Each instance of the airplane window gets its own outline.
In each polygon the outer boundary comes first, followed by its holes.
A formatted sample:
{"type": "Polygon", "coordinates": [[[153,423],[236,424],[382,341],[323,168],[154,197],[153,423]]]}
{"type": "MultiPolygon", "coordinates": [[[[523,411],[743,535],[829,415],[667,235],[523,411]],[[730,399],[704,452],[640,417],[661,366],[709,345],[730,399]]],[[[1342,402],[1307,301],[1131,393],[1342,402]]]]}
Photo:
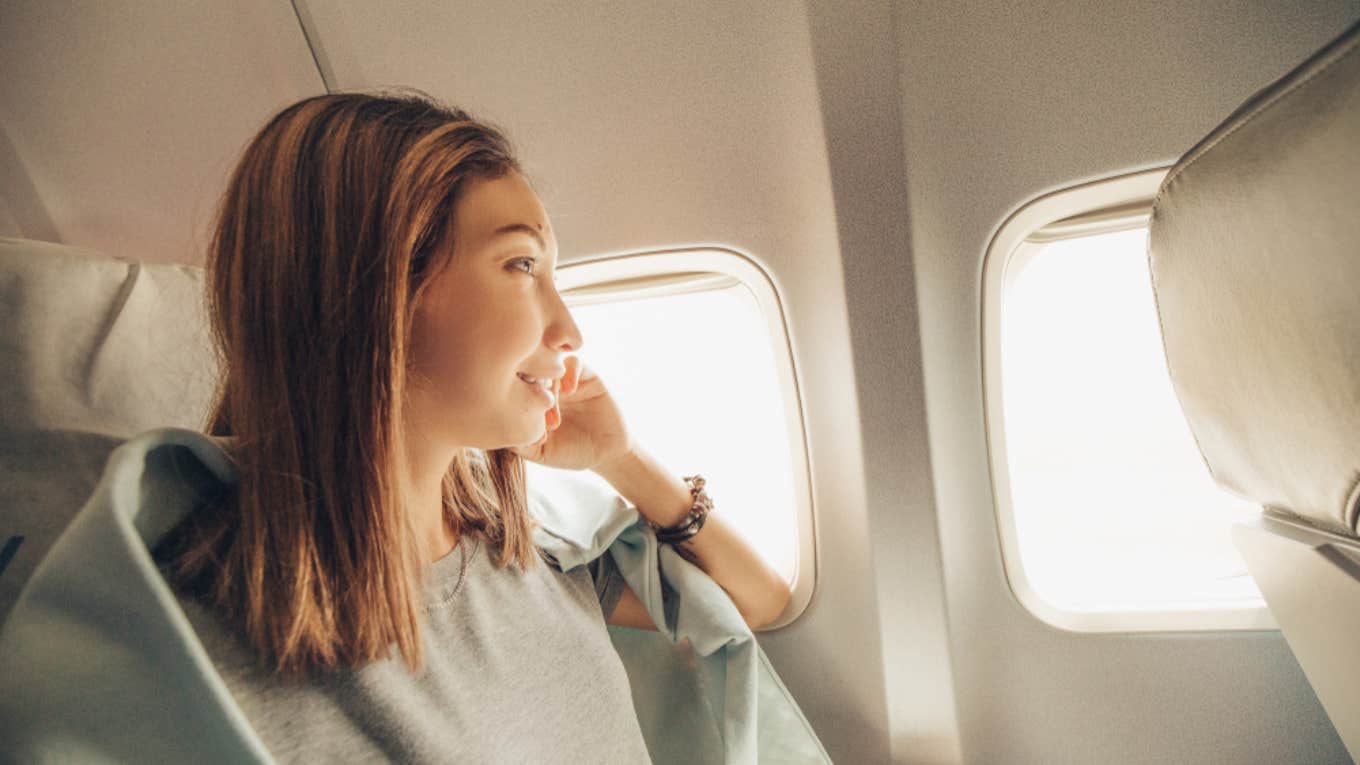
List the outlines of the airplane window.
{"type": "Polygon", "coordinates": [[[1215,486],[1183,416],[1168,375],[1147,262],[1147,227],[1025,245],[1034,248],[1009,269],[1000,302],[1000,372],[1006,461],[1013,529],[1025,580],[1036,595],[1056,610],[1081,613],[1265,608],[1260,594],[1229,537],[1231,524],[1259,515],[1258,506],[1215,486]]]}
{"type": "MultiPolygon", "coordinates": [[[[718,512],[793,584],[797,573],[799,545],[798,493],[788,414],[790,405],[767,320],[752,290],[739,280],[717,273],[698,279],[680,279],[668,289],[626,290],[581,301],[569,290],[562,291],[585,340],[579,356],[602,376],[639,441],[663,462],[681,474],[703,473],[718,512]]],[[[607,486],[597,475],[584,470],[580,477],[607,486]]],[[[551,474],[553,469],[530,464],[534,475],[551,474]]]]}

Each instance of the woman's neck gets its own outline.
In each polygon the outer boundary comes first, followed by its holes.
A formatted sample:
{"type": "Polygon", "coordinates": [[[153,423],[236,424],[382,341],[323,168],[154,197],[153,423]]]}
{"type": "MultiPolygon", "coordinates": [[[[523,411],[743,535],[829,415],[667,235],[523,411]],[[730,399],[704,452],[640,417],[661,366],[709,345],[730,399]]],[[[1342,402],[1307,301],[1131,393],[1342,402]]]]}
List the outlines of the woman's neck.
{"type": "Polygon", "coordinates": [[[412,524],[422,556],[422,562],[428,564],[445,556],[453,550],[458,541],[458,533],[448,522],[444,509],[443,484],[453,457],[417,438],[408,442],[405,457],[406,472],[403,483],[406,506],[411,515],[412,524]]]}

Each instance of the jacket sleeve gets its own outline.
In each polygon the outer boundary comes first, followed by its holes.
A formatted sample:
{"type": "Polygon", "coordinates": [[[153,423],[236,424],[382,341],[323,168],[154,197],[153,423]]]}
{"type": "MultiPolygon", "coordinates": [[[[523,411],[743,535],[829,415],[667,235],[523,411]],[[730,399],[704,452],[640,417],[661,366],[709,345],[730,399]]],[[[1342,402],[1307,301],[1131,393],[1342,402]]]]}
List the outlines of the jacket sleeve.
{"type": "Polygon", "coordinates": [[[610,618],[622,596],[626,582],[618,568],[610,552],[607,550],[599,556],[588,562],[587,567],[591,575],[597,597],[600,603],[603,615],[606,620],[610,618]]]}

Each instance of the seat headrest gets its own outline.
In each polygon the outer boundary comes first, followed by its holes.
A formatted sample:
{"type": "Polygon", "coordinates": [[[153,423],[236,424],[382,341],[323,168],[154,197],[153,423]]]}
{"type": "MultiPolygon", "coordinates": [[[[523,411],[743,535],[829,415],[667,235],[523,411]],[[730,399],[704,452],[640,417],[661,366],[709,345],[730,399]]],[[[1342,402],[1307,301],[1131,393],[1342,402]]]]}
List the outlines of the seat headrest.
{"type": "Polygon", "coordinates": [[[1272,509],[1290,513],[1329,530],[1355,535],[1360,467],[1360,24],[1355,25],[1284,77],[1256,94],[1175,164],[1163,184],[1153,207],[1149,244],[1150,267],[1171,377],[1188,422],[1211,473],[1221,486],[1272,509]]]}
{"type": "Polygon", "coordinates": [[[40,241],[0,237],[0,392],[0,433],[70,430],[126,437],[156,426],[202,427],[217,383],[217,365],[208,331],[203,296],[204,270],[197,266],[148,263],[114,258],[89,250],[40,241]]]}

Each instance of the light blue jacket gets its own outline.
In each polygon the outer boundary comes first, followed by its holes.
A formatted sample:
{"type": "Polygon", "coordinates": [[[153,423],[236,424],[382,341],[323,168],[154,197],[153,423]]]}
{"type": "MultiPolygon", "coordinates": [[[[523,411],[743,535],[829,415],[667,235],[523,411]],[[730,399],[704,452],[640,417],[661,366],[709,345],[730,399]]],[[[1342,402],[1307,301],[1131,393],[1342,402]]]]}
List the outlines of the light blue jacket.
{"type": "MultiPolygon", "coordinates": [[[[183,428],[160,428],[137,435],[114,450],[94,493],[38,566],[0,632],[0,740],[5,758],[23,762],[272,762],[271,757],[235,703],[151,557],[151,549],[193,506],[195,494],[236,478],[220,440],[183,428]]],[[[610,551],[631,588],[640,596],[659,632],[608,627],[630,680],[636,712],[650,753],[656,763],[827,763],[831,761],[726,593],[709,576],[657,540],[636,509],[587,482],[553,481],[551,503],[537,485],[530,491],[530,510],[541,523],[534,540],[567,571],[610,551]],[[663,580],[671,591],[662,599],[663,580]]]]}

